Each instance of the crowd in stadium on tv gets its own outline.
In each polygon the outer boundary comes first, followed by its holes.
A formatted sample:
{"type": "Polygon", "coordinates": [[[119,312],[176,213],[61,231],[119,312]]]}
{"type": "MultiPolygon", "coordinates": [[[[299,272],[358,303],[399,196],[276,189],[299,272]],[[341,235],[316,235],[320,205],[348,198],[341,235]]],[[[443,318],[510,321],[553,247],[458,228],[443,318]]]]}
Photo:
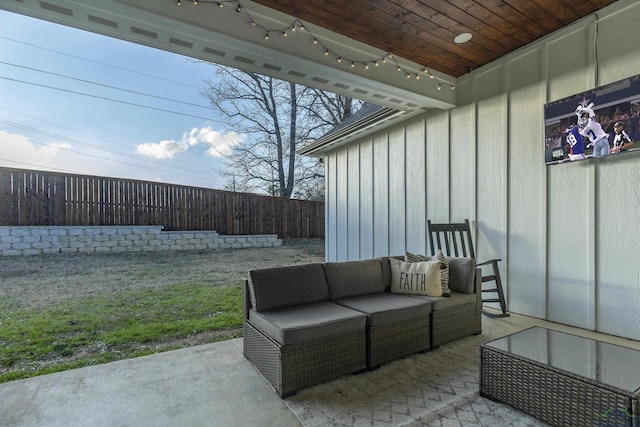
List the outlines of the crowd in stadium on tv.
{"type": "MultiPolygon", "coordinates": [[[[620,153],[640,146],[640,104],[626,102],[615,106],[592,110],[591,119],[599,124],[602,129],[608,136],[609,149],[606,154],[620,153]]],[[[547,153],[547,161],[567,159],[577,160],[571,155],[575,146],[571,145],[574,140],[571,131],[575,127],[574,135],[583,134],[584,141],[583,158],[598,156],[593,152],[593,144],[589,144],[589,139],[585,133],[580,127],[580,115],[575,115],[562,119],[558,125],[548,130],[545,140],[545,149],[547,153]]]]}

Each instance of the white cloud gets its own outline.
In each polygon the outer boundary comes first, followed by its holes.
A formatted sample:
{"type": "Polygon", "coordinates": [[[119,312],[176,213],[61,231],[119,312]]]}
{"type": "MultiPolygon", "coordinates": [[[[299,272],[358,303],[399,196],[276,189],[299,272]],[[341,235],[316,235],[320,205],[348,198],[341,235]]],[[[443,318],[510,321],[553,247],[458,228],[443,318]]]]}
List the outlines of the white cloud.
{"type": "MultiPolygon", "coordinates": [[[[178,184],[221,188],[225,182],[216,171],[221,167],[218,149],[226,152],[242,140],[236,134],[230,133],[225,134],[207,129],[196,129],[185,133],[181,141],[164,141],[131,146],[124,149],[118,147],[117,152],[126,153],[129,149],[145,155],[147,160],[142,162],[123,157],[116,153],[110,153],[59,140],[47,141],[41,136],[32,140],[28,137],[0,129],[0,167],[19,169],[38,170],[86,175],[124,178],[173,183],[178,184]],[[167,164],[181,153],[188,153],[190,145],[200,144],[207,154],[203,156],[201,151],[188,159],[188,170],[177,164],[175,168],[167,164]],[[155,159],[164,159],[165,165],[156,163],[155,159]]],[[[89,141],[93,145],[102,146],[103,141],[89,141]]]]}
{"type": "Polygon", "coordinates": [[[24,136],[0,130],[0,165],[12,168],[43,169],[50,169],[55,170],[65,167],[62,163],[62,157],[72,148],[71,144],[65,143],[36,144],[32,142],[24,136]]]}
{"type": "Polygon", "coordinates": [[[136,153],[155,158],[156,159],[173,159],[178,153],[186,151],[188,149],[188,145],[184,141],[164,140],[157,143],[144,143],[136,146],[136,153]]]}
{"type": "Polygon", "coordinates": [[[186,135],[185,135],[189,145],[195,145],[201,142],[208,144],[210,147],[206,152],[206,154],[212,157],[222,157],[231,154],[233,147],[243,142],[245,136],[232,131],[224,133],[211,129],[211,127],[207,127],[205,128],[194,128],[186,135]]]}
{"type": "Polygon", "coordinates": [[[180,141],[172,140],[166,140],[155,143],[150,142],[136,145],[136,153],[155,158],[156,159],[171,159],[175,158],[177,154],[188,150],[188,148],[202,143],[209,145],[209,149],[205,150],[207,155],[215,158],[229,155],[232,151],[234,146],[238,145],[244,140],[244,136],[232,131],[225,133],[214,130],[210,127],[204,128],[194,128],[190,131],[184,133],[180,141]]]}

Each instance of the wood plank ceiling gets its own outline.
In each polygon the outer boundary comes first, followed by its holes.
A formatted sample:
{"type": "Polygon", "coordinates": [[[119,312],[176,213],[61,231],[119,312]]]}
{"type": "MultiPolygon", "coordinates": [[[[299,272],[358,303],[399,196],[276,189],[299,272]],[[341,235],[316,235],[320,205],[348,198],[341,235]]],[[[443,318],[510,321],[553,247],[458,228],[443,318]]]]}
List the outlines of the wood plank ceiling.
{"type": "Polygon", "coordinates": [[[311,0],[254,0],[255,2],[292,16],[306,22],[314,24],[422,65],[427,68],[457,77],[541,38],[610,4],[616,0],[311,0]],[[468,43],[456,44],[453,39],[461,33],[470,33],[473,37],[468,43]]]}

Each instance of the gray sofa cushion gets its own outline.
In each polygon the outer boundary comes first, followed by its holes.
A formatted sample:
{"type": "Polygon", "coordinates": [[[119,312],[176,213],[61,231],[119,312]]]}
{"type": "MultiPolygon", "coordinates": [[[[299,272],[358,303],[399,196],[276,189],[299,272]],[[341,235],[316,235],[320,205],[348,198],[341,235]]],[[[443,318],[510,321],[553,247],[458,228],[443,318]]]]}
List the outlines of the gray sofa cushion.
{"type": "Polygon", "coordinates": [[[450,297],[434,297],[418,295],[412,295],[412,297],[432,302],[432,310],[437,311],[446,309],[462,305],[470,304],[477,305],[477,298],[475,294],[471,294],[455,292],[451,292],[450,297]]]}
{"type": "Polygon", "coordinates": [[[391,283],[391,270],[390,263],[389,259],[392,258],[400,260],[404,260],[404,256],[388,256],[384,257],[380,257],[382,272],[383,282],[387,290],[390,289],[391,283]]]}
{"type": "Polygon", "coordinates": [[[366,315],[331,302],[320,302],[312,304],[307,304],[276,310],[258,312],[252,309],[249,313],[249,319],[259,329],[282,345],[288,345],[300,343],[319,338],[357,330],[364,330],[366,325],[366,315]]]}
{"type": "Polygon", "coordinates": [[[338,262],[330,262],[324,263],[324,266],[331,300],[380,292],[385,291],[385,285],[383,281],[382,274],[381,263],[379,259],[370,259],[369,260],[338,262]]]}
{"type": "Polygon", "coordinates": [[[252,307],[257,311],[271,310],[328,300],[329,294],[323,266],[319,263],[251,270],[248,274],[249,290],[252,307]]]}
{"type": "Polygon", "coordinates": [[[385,325],[418,317],[427,316],[431,311],[431,302],[408,296],[382,292],[373,294],[363,295],[340,299],[333,302],[361,312],[367,315],[367,326],[374,326],[385,325]]]}
{"type": "Polygon", "coordinates": [[[475,293],[475,274],[476,264],[473,258],[452,257],[448,257],[449,267],[449,287],[452,291],[470,294],[475,293]]]}

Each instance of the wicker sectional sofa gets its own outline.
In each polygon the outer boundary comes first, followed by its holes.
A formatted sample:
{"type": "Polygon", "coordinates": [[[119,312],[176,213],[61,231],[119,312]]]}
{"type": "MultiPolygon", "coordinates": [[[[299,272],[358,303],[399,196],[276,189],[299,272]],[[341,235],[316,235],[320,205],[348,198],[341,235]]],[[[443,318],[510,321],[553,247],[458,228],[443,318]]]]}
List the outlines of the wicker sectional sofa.
{"type": "Polygon", "coordinates": [[[479,271],[472,258],[448,258],[449,264],[451,298],[405,295],[389,292],[391,273],[389,257],[368,260],[318,263],[251,270],[245,282],[244,302],[243,345],[244,356],[251,361],[282,398],[287,397],[302,389],[346,375],[374,369],[389,361],[432,349],[443,343],[481,332],[481,280],[479,271]]]}

